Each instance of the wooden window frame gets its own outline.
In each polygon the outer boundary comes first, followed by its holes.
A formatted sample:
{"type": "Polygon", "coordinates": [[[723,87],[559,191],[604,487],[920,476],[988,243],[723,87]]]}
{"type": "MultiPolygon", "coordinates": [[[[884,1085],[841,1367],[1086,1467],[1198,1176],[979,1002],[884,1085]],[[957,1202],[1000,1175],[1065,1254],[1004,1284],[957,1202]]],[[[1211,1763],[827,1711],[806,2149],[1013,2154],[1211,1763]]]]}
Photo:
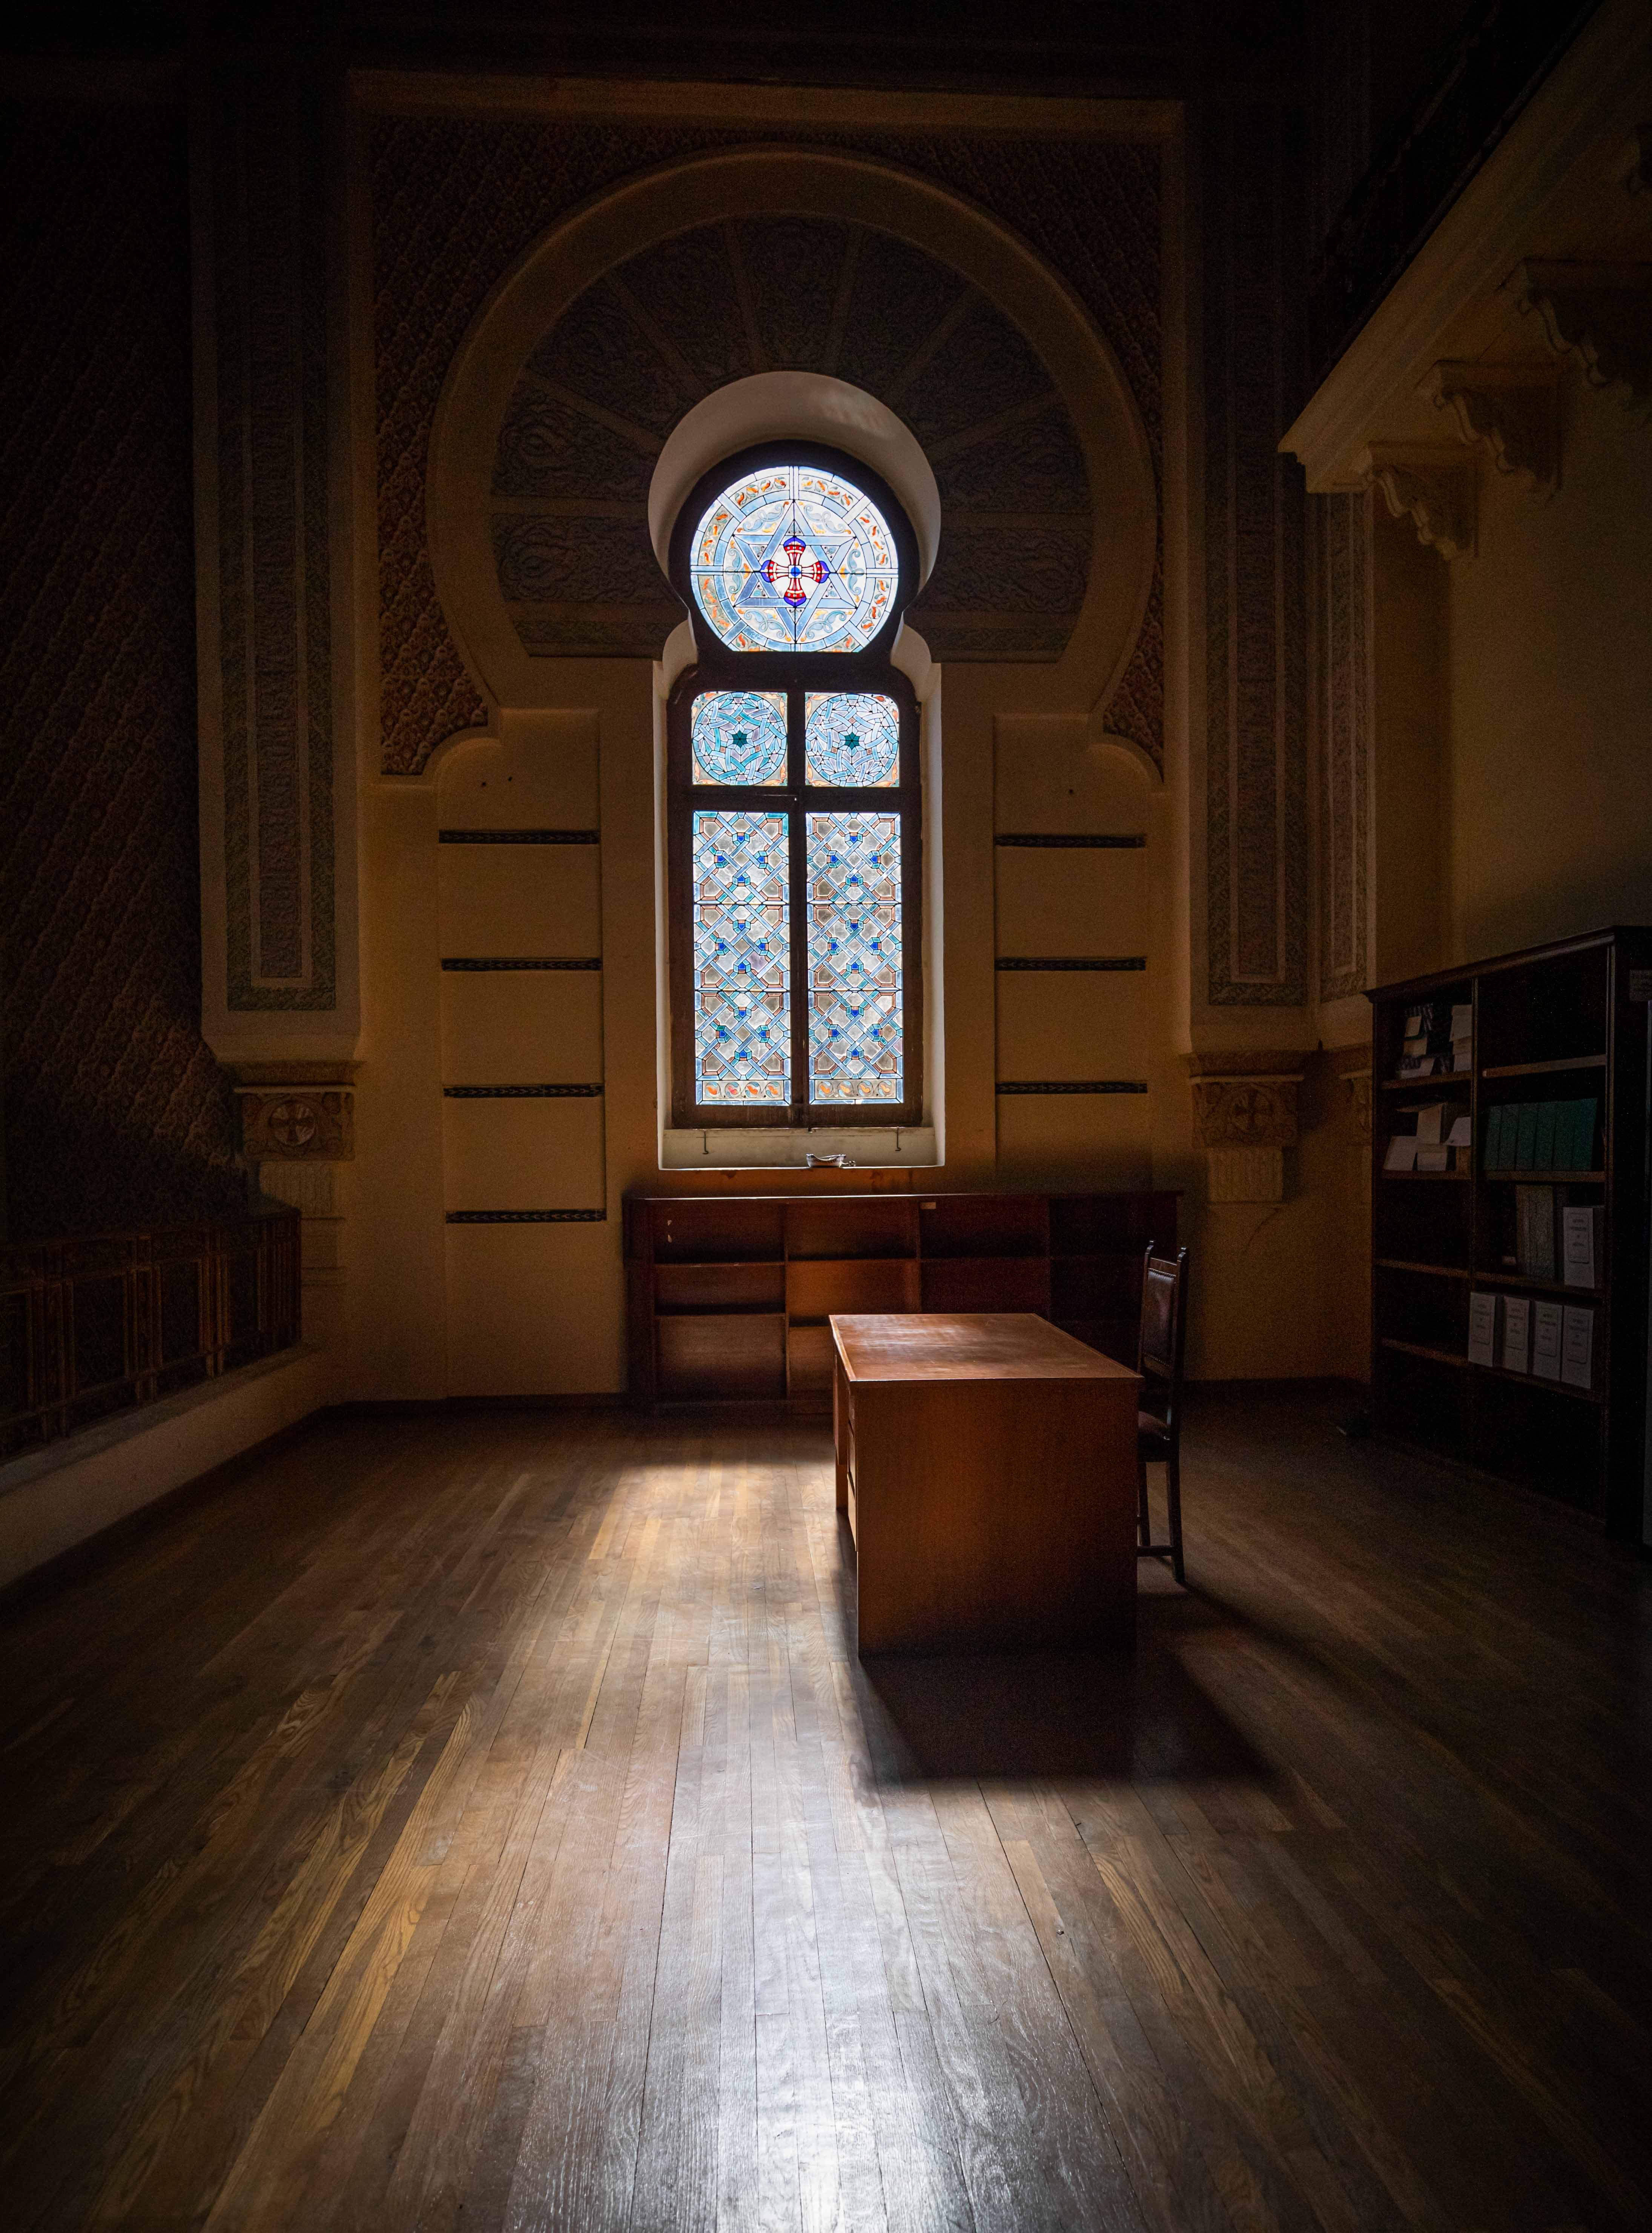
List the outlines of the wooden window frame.
{"type": "Polygon", "coordinates": [[[683,504],[672,541],[670,578],[688,609],[698,656],[671,691],[667,714],[667,905],[673,1125],[684,1130],[762,1129],[802,1130],[914,1128],[923,1123],[922,797],[919,708],[910,680],[888,659],[916,574],[916,542],[901,503],[878,474],[852,457],[815,444],[771,443],[734,454],[702,478],[683,504]],[[700,614],[688,583],[688,551],[698,524],[714,497],[746,472],[779,463],[820,465],[840,473],[878,504],[896,542],[900,574],[889,619],[865,648],[853,653],[734,653],[720,642],[700,614]],[[692,816],[696,810],[787,813],[791,999],[790,1100],[762,1104],[705,1103],[695,1100],[692,816]],[[903,1100],[861,1103],[810,1101],[806,817],[810,812],[894,812],[899,820],[901,855],[903,1100]],[[697,697],[721,690],[784,692],[787,706],[787,779],[774,785],[715,785],[692,780],[692,711],[697,697]],[[899,782],[887,787],[830,787],[804,782],[805,697],[816,693],[882,694],[894,700],[900,717],[899,782]]]}

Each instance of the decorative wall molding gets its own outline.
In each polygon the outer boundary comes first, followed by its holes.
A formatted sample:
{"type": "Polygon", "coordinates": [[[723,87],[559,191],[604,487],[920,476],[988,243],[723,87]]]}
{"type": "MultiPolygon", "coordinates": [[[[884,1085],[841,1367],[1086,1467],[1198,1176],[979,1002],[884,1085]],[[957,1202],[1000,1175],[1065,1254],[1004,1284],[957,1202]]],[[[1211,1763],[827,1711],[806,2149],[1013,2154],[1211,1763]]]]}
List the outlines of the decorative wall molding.
{"type": "Polygon", "coordinates": [[[1371,444],[1362,452],[1358,466],[1367,484],[1380,490],[1393,518],[1410,518],[1421,544],[1437,549],[1447,560],[1473,555],[1477,544],[1477,466],[1455,446],[1412,445],[1382,442],[1371,444]]]}
{"type": "Polygon", "coordinates": [[[1309,943],[1307,581],[1305,503],[1301,471],[1276,446],[1305,368],[1300,231],[1301,120],[1284,107],[1213,105],[1203,129],[1204,574],[1206,875],[1204,906],[1209,1005],[1292,1007],[1307,1000],[1309,943]]]}
{"type": "Polygon", "coordinates": [[[1372,700],[1372,498],[1367,494],[1316,497],[1310,508],[1313,588],[1320,916],[1317,993],[1323,1002],[1362,991],[1369,969],[1372,700]]]}
{"type": "Polygon", "coordinates": [[[1278,1202],[1285,1195],[1285,1149],[1296,1146],[1298,1136],[1298,1092],[1309,1057],[1298,1050],[1257,1050],[1197,1053],[1188,1058],[1195,1138],[1207,1157],[1210,1201],[1226,1202],[1278,1202]]]}
{"type": "Polygon", "coordinates": [[[1482,449],[1499,472],[1523,478],[1533,491],[1547,498],[1558,488],[1560,467],[1559,372],[1557,367],[1538,365],[1502,365],[1443,361],[1435,364],[1420,385],[1437,409],[1447,413],[1463,442],[1482,449]]]}
{"type": "Polygon", "coordinates": [[[1576,362],[1589,384],[1608,394],[1638,418],[1652,411],[1652,262],[1590,262],[1528,258],[1515,266],[1504,285],[1521,311],[1536,321],[1553,354],[1576,362]]]}
{"type": "Polygon", "coordinates": [[[207,923],[218,928],[205,958],[209,1025],[232,1032],[234,1018],[281,1013],[335,1018],[339,1008],[335,829],[328,296],[322,92],[318,76],[265,60],[220,65],[198,109],[194,143],[198,224],[197,560],[201,574],[202,863],[207,923]]]}

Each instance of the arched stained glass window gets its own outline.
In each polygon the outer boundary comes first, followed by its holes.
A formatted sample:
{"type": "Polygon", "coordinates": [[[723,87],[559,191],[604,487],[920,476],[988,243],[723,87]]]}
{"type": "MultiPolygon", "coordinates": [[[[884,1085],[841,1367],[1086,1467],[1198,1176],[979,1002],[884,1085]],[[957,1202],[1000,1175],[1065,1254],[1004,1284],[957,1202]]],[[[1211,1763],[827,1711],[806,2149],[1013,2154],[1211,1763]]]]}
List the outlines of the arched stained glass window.
{"type": "Polygon", "coordinates": [[[855,461],[793,446],[732,459],[689,498],[673,542],[673,580],[690,606],[699,659],[673,691],[668,724],[673,1116],[679,1125],[821,1125],[916,1123],[921,1117],[919,923],[920,818],[916,706],[909,684],[886,656],[916,566],[912,531],[889,491],[855,461]]]}

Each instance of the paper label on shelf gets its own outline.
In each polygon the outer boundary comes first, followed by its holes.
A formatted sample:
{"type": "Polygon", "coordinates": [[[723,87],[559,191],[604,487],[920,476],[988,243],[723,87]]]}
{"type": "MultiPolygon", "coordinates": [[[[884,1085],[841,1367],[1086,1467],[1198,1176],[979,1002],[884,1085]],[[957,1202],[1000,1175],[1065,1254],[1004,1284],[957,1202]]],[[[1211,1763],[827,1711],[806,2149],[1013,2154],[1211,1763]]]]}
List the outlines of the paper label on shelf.
{"type": "Polygon", "coordinates": [[[1416,1136],[1420,1143],[1426,1145],[1439,1145],[1442,1140],[1446,1121],[1450,1113],[1446,1103],[1436,1103],[1422,1106],[1417,1112],[1416,1136]]]}
{"type": "Polygon", "coordinates": [[[1525,1374],[1530,1368],[1531,1305],[1529,1298],[1509,1296],[1503,1299],[1503,1331],[1500,1362],[1505,1370],[1525,1374]]]}
{"type": "Polygon", "coordinates": [[[1451,1126],[1447,1144],[1454,1148],[1467,1147],[1472,1144],[1471,1118],[1465,1113],[1458,1117],[1451,1126]]]}
{"type": "Polygon", "coordinates": [[[1556,1382],[1561,1377],[1563,1329],[1563,1306],[1556,1302],[1536,1301],[1532,1316],[1532,1370],[1533,1375],[1556,1382]]]}
{"type": "Polygon", "coordinates": [[[1422,1143],[1419,1143],[1416,1152],[1416,1169],[1421,1172],[1438,1173],[1446,1171],[1450,1168],[1451,1150],[1444,1145],[1422,1143]]]}
{"type": "Polygon", "coordinates": [[[1415,1168],[1419,1144],[1415,1135],[1402,1134],[1395,1136],[1389,1140],[1383,1168],[1390,1171],[1409,1171],[1415,1168]]]}
{"type": "Polygon", "coordinates": [[[1564,1305],[1564,1316],[1561,1377],[1566,1383],[1584,1389],[1592,1389],[1592,1339],[1595,1312],[1587,1306],[1564,1305]]]}
{"type": "Polygon", "coordinates": [[[1562,1210],[1564,1263],[1563,1278],[1565,1285],[1592,1290],[1597,1286],[1597,1222],[1603,1220],[1603,1213],[1599,1208],[1565,1208],[1562,1210]]]}
{"type": "Polygon", "coordinates": [[[1486,1366],[1495,1365],[1499,1296],[1489,1291],[1473,1291],[1470,1293],[1467,1353],[1470,1362],[1486,1366]]]}

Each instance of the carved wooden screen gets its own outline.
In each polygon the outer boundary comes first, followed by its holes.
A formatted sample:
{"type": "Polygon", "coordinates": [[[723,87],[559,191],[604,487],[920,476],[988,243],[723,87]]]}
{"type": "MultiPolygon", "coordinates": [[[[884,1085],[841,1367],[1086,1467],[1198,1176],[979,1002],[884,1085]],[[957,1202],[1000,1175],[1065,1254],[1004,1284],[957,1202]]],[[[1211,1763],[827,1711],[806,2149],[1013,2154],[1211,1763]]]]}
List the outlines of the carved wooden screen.
{"type": "Polygon", "coordinates": [[[908,681],[888,661],[914,559],[911,531],[888,490],[864,467],[828,452],[790,446],[745,453],[709,475],[686,502],[673,547],[673,577],[691,609],[699,659],[673,690],[667,726],[674,1122],[680,1125],[827,1126],[916,1123],[921,1112],[920,806],[916,704],[908,681]]]}

